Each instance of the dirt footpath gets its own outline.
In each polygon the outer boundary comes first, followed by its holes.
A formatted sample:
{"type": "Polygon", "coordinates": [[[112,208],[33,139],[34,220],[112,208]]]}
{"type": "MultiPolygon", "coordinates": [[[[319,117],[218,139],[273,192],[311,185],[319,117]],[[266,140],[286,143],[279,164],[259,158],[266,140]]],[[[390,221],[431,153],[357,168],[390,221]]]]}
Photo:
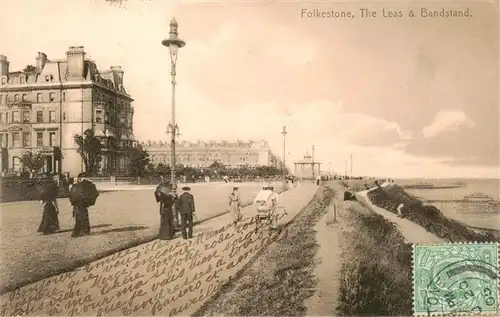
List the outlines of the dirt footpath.
{"type": "Polygon", "coordinates": [[[367,195],[369,191],[374,190],[372,189],[364,191],[358,192],[356,193],[357,197],[363,201],[375,212],[381,215],[396,225],[398,229],[404,237],[407,243],[445,243],[446,241],[427,231],[423,228],[415,223],[403,218],[398,217],[397,215],[382,208],[378,207],[371,203],[371,202],[367,195]]]}

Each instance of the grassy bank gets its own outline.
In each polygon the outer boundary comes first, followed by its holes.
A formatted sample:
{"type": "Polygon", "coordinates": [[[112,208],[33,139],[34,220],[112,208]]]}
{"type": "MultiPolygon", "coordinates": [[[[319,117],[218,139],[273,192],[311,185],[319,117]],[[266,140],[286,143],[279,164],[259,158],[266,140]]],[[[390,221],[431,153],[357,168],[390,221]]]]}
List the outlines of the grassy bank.
{"type": "MultiPolygon", "coordinates": [[[[360,191],[375,187],[375,183],[377,180],[367,179],[364,179],[360,180],[345,180],[341,181],[341,184],[345,187],[351,188],[355,191],[360,191]]],[[[378,180],[379,183],[383,183],[383,180],[378,180]]]]}
{"type": "Polygon", "coordinates": [[[383,188],[378,188],[368,193],[368,197],[373,204],[394,213],[397,213],[397,207],[400,203],[404,203],[403,216],[409,220],[415,223],[441,238],[445,239],[451,242],[464,242],[468,241],[485,242],[500,242],[500,233],[490,230],[486,230],[474,229],[458,221],[450,219],[444,216],[440,210],[434,206],[429,205],[425,205],[419,200],[405,192],[401,187],[396,185],[383,188]]]}
{"type": "Polygon", "coordinates": [[[223,287],[215,296],[198,310],[194,316],[221,315],[262,315],[281,316],[304,315],[306,311],[304,301],[313,294],[316,282],[313,271],[314,267],[314,258],[317,248],[314,227],[316,223],[325,212],[330,202],[333,192],[328,188],[321,188],[308,205],[298,214],[293,222],[289,223],[287,237],[263,250],[246,265],[234,279],[223,287]]]}
{"type": "Polygon", "coordinates": [[[341,274],[339,301],[337,309],[339,315],[350,316],[370,315],[381,316],[396,316],[401,315],[408,316],[412,314],[412,272],[411,259],[412,249],[410,244],[405,244],[403,236],[392,223],[381,216],[372,212],[366,207],[357,202],[350,202],[343,215],[343,219],[351,230],[344,233],[341,274]]]}
{"type": "MultiPolygon", "coordinates": [[[[338,301],[336,314],[343,316],[359,316],[363,315],[382,316],[393,316],[404,315],[408,316],[412,314],[412,273],[411,258],[412,250],[411,245],[404,242],[404,238],[393,224],[381,216],[375,213],[361,202],[355,201],[343,201],[343,196],[345,184],[341,181],[328,184],[335,193],[334,201],[337,206],[337,223],[333,224],[334,230],[339,230],[341,250],[341,262],[338,301]]],[[[348,187],[353,187],[351,182],[348,187]]]]}

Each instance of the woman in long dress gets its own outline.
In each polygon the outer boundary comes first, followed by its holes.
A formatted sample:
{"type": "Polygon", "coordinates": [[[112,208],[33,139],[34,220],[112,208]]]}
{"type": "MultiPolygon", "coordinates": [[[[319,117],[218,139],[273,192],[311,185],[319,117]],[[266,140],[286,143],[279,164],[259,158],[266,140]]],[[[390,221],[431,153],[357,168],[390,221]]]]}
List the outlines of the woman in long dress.
{"type": "Polygon", "coordinates": [[[72,232],[72,237],[78,237],[91,234],[90,233],[90,225],[89,218],[88,209],[85,205],[81,204],[78,204],[73,206],[73,216],[75,219],[75,225],[72,232]]]}
{"type": "Polygon", "coordinates": [[[59,210],[56,198],[54,199],[47,198],[43,200],[42,199],[41,204],[43,209],[43,213],[42,220],[39,226],[38,231],[44,234],[49,234],[54,233],[60,230],[58,216],[59,210]]]}
{"type": "Polygon", "coordinates": [[[229,196],[229,203],[230,211],[233,217],[233,220],[234,224],[235,224],[241,220],[241,211],[240,213],[241,201],[240,196],[238,191],[238,187],[233,187],[233,191],[229,196]]]}
{"type": "Polygon", "coordinates": [[[160,225],[159,240],[169,240],[173,239],[175,234],[174,230],[173,217],[173,209],[172,209],[174,202],[174,198],[170,195],[163,195],[160,204],[160,212],[161,220],[160,225]]]}

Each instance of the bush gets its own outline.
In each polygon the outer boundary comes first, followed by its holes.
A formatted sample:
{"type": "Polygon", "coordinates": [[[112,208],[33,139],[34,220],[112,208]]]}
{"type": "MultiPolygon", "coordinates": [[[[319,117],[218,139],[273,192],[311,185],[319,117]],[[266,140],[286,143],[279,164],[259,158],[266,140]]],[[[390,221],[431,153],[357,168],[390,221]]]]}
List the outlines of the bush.
{"type": "MultiPolygon", "coordinates": [[[[27,201],[38,200],[39,196],[38,190],[36,185],[41,181],[34,179],[23,180],[21,179],[16,179],[6,180],[2,179],[1,186],[1,202],[27,201]]],[[[67,197],[67,192],[61,188],[59,198],[63,198],[67,197]]]]}
{"type": "Polygon", "coordinates": [[[430,232],[451,242],[467,241],[486,242],[500,242],[500,236],[490,232],[478,232],[473,230],[464,224],[454,220],[446,218],[439,209],[434,206],[429,205],[425,205],[420,201],[407,193],[400,186],[390,186],[392,187],[378,188],[368,193],[368,197],[373,204],[394,213],[397,213],[397,207],[400,203],[404,203],[403,212],[403,216],[409,220],[421,226],[430,232]]]}

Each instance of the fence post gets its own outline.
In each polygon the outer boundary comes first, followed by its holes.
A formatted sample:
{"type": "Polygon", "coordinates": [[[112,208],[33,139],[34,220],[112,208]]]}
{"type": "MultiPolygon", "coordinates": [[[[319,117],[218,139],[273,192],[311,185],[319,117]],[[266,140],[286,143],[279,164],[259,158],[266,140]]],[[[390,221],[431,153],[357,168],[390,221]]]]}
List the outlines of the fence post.
{"type": "Polygon", "coordinates": [[[334,202],[333,207],[333,221],[336,222],[336,205],[334,202]]]}

